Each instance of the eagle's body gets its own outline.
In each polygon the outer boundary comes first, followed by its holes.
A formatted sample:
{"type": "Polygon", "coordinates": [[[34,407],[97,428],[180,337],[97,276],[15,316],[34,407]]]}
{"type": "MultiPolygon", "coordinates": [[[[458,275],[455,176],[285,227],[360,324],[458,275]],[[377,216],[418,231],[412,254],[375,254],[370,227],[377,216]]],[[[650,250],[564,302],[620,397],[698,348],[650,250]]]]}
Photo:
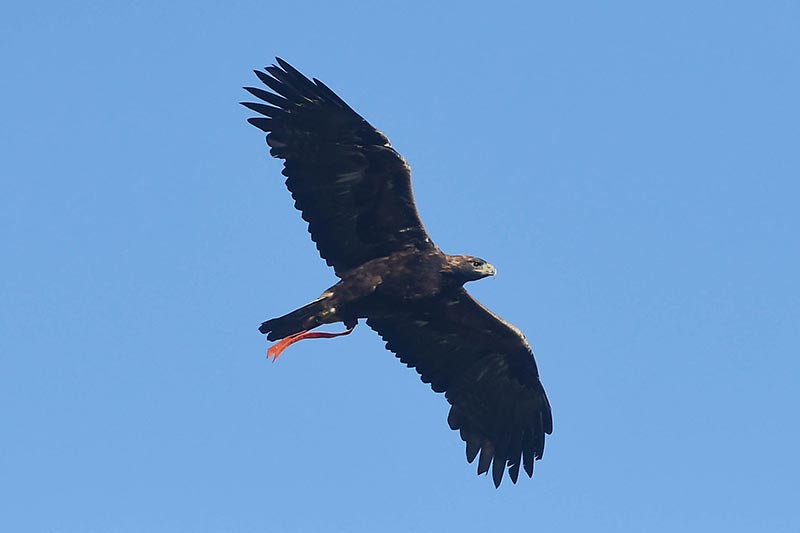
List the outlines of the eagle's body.
{"type": "Polygon", "coordinates": [[[529,344],[518,330],[475,301],[463,288],[464,283],[495,274],[494,266],[476,257],[446,254],[433,244],[419,218],[411,191],[410,168],[385,137],[319,80],[310,80],[279,58],[278,64],[256,74],[273,92],[247,87],[249,92],[269,104],[247,103],[243,104],[265,116],[248,120],[266,133],[271,155],[285,160],[283,175],[321,255],[341,279],[316,300],[282,317],[264,322],[259,329],[271,340],[281,340],[269,350],[275,357],[290,344],[304,338],[331,337],[349,333],[361,318],[380,335],[401,361],[414,368],[435,392],[443,392],[452,406],[447,422],[466,442],[469,463],[480,453],[478,473],[491,469],[496,487],[506,470],[514,483],[522,466],[531,477],[535,460],[543,456],[545,435],[552,432],[552,415],[529,344]],[[349,328],[343,333],[310,332],[319,325],[342,322],[349,328]]]}
{"type": "Polygon", "coordinates": [[[384,257],[373,259],[347,272],[339,282],[325,291],[317,300],[292,313],[263,323],[259,330],[268,336],[268,340],[276,340],[326,324],[341,322],[350,327],[354,327],[358,319],[389,315],[402,306],[427,306],[439,299],[445,299],[458,296],[458,291],[465,282],[494,274],[494,268],[481,259],[467,256],[447,256],[437,249],[420,252],[412,247],[384,257]]]}

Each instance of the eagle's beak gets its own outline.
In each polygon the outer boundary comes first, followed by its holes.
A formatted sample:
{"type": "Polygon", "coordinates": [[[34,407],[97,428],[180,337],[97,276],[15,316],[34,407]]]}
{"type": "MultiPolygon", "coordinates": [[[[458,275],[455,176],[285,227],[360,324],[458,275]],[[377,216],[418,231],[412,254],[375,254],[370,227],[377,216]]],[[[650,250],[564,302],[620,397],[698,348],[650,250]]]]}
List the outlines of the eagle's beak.
{"type": "Polygon", "coordinates": [[[494,266],[488,263],[484,263],[486,264],[482,265],[479,271],[482,274],[486,276],[496,276],[496,270],[494,266]]]}

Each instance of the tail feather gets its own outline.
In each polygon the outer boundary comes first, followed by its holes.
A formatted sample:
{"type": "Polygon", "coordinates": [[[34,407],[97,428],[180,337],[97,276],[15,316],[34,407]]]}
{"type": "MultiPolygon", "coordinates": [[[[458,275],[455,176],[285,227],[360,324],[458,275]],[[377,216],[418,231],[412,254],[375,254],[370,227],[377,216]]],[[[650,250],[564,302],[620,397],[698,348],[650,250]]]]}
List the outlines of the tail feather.
{"type": "Polygon", "coordinates": [[[304,331],[310,330],[322,324],[322,319],[321,315],[324,310],[325,306],[322,300],[317,300],[285,315],[280,317],[263,322],[259,328],[260,333],[267,334],[268,340],[273,341],[304,331]]]}

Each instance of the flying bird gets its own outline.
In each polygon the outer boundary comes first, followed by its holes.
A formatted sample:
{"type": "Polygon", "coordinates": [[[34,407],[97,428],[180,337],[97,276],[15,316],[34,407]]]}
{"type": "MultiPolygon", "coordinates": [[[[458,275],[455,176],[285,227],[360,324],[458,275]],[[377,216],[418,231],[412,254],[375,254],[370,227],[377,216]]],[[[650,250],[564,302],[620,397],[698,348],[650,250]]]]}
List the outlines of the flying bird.
{"type": "Polygon", "coordinates": [[[363,118],[321,81],[308,78],[279,57],[276,64],[254,72],[267,89],[248,87],[244,88],[262,102],[241,104],[261,115],[247,121],[264,132],[272,156],[284,160],[285,182],[319,252],[340,280],[314,301],[286,315],[263,322],[259,329],[273,344],[267,354],[275,360],[289,345],[307,338],[327,338],[350,334],[360,318],[381,336],[390,350],[451,404],[447,422],[465,440],[467,461],[471,463],[478,457],[478,475],[492,471],[494,486],[499,487],[505,471],[516,484],[521,466],[531,478],[535,461],[543,455],[546,434],[552,434],[552,414],[529,343],[519,330],[480,304],[462,287],[467,282],[495,275],[495,268],[483,259],[465,255],[448,255],[435,246],[423,226],[412,195],[410,167],[385,136],[363,118]],[[347,329],[334,333],[313,331],[317,326],[342,322],[347,329]]]}

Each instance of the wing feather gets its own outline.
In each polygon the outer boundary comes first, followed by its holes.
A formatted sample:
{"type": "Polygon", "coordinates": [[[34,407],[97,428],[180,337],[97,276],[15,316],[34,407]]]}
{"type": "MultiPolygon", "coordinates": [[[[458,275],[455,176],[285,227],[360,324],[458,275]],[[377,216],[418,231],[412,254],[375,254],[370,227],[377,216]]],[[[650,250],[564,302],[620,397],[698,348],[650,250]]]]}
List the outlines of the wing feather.
{"type": "Polygon", "coordinates": [[[245,88],[250,94],[266,103],[242,103],[248,108],[267,118],[250,118],[249,123],[266,132],[271,155],[285,160],[283,174],[296,205],[309,225],[309,232],[321,255],[340,277],[350,270],[372,259],[386,256],[409,247],[427,251],[434,248],[420,220],[413,198],[409,166],[391,146],[387,138],[359,115],[328,87],[316,79],[311,80],[278,57],[276,64],[254,73],[272,92],[257,88],[245,88]]]}
{"type": "Polygon", "coordinates": [[[367,324],[378,332],[401,361],[417,370],[423,382],[430,383],[434,391],[443,392],[451,406],[447,421],[453,430],[458,430],[466,445],[467,460],[471,463],[478,456],[478,474],[492,472],[493,482],[498,486],[506,469],[512,482],[516,483],[521,465],[529,476],[533,476],[533,462],[543,456],[545,434],[552,433],[552,419],[550,406],[540,381],[537,367],[530,347],[522,334],[476,301],[464,289],[459,289],[452,297],[426,301],[424,305],[416,304],[375,313],[367,319],[367,324]]]}

